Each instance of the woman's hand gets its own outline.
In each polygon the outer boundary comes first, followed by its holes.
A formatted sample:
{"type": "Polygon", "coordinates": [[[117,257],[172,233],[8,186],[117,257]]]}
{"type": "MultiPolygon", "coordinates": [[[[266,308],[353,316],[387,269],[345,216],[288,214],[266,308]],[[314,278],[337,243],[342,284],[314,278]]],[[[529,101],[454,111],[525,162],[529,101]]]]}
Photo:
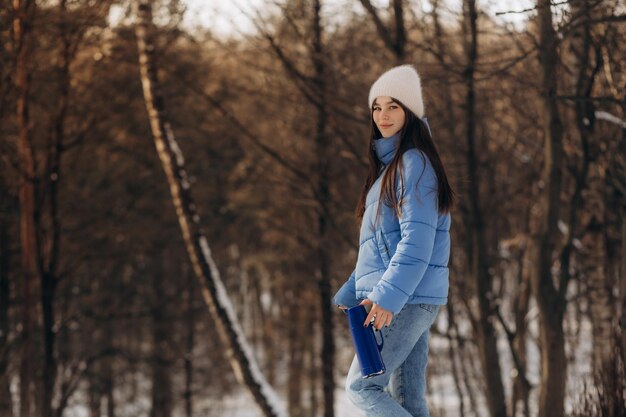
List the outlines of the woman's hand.
{"type": "Polygon", "coordinates": [[[372,304],[372,307],[364,323],[364,326],[367,327],[372,319],[375,318],[373,325],[377,330],[381,330],[385,326],[389,326],[393,318],[393,313],[390,311],[385,309],[374,303],[368,299],[364,299],[359,305],[367,305],[372,304]]]}

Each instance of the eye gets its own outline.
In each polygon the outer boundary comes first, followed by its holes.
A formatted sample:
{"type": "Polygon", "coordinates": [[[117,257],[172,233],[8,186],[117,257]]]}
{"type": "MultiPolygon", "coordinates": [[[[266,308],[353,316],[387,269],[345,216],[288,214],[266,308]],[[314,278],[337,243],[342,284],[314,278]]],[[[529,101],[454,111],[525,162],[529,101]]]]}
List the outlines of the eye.
{"type": "Polygon", "coordinates": [[[373,109],[373,111],[380,111],[381,109],[380,107],[376,106],[374,106],[373,109]]]}
{"type": "Polygon", "coordinates": [[[393,110],[398,108],[398,106],[396,105],[390,105],[389,108],[393,110]]]}

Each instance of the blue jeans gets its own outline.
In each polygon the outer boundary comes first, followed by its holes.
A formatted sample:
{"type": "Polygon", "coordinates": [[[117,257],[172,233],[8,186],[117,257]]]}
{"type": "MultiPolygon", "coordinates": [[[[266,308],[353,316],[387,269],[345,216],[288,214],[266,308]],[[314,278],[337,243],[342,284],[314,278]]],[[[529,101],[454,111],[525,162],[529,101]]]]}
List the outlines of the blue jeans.
{"type": "Polygon", "coordinates": [[[362,380],[358,360],[354,358],[347,376],[346,391],[349,399],[369,417],[428,417],[429,413],[426,401],[426,371],[428,359],[428,350],[429,330],[434,321],[439,309],[439,305],[423,304],[407,304],[393,319],[390,326],[381,330],[384,341],[384,346],[381,353],[386,369],[385,374],[362,380]]]}

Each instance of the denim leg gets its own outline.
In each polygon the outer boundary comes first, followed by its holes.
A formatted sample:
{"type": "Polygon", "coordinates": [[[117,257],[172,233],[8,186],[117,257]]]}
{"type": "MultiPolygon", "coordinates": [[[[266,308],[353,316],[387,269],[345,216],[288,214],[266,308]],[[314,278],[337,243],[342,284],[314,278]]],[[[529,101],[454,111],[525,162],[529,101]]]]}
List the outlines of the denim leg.
{"type": "MultiPolygon", "coordinates": [[[[427,333],[435,318],[439,307],[423,304],[407,304],[394,318],[390,326],[381,330],[384,341],[384,347],[381,353],[386,369],[385,374],[366,379],[361,378],[360,369],[356,355],[349,370],[346,385],[346,391],[350,399],[356,406],[364,411],[367,417],[409,417],[413,415],[397,401],[384,389],[389,385],[391,378],[399,369],[411,354],[423,335],[427,333]]],[[[414,375],[425,370],[425,365],[418,369],[405,368],[404,374],[414,375]]],[[[413,395],[414,389],[410,392],[406,391],[407,395],[413,395]]],[[[425,398],[416,402],[425,404],[425,398]]]]}
{"type": "Polygon", "coordinates": [[[407,358],[401,366],[392,373],[389,387],[389,391],[393,398],[413,417],[429,417],[429,412],[426,400],[426,370],[428,362],[428,344],[430,332],[426,331],[422,335],[407,358]]]}

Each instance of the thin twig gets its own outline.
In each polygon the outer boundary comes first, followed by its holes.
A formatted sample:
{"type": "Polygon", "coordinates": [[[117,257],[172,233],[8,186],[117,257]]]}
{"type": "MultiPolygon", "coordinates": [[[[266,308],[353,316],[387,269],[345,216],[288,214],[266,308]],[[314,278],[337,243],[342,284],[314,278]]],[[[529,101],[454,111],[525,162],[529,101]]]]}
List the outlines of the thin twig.
{"type": "MultiPolygon", "coordinates": [[[[498,16],[509,14],[521,14],[533,11],[537,9],[536,5],[535,7],[530,8],[521,10],[513,10],[500,12],[496,12],[495,15],[498,16]]],[[[558,6],[562,5],[567,4],[571,1],[567,0],[564,0],[566,1],[558,2],[553,2],[552,1],[551,6],[558,6]]]]}

